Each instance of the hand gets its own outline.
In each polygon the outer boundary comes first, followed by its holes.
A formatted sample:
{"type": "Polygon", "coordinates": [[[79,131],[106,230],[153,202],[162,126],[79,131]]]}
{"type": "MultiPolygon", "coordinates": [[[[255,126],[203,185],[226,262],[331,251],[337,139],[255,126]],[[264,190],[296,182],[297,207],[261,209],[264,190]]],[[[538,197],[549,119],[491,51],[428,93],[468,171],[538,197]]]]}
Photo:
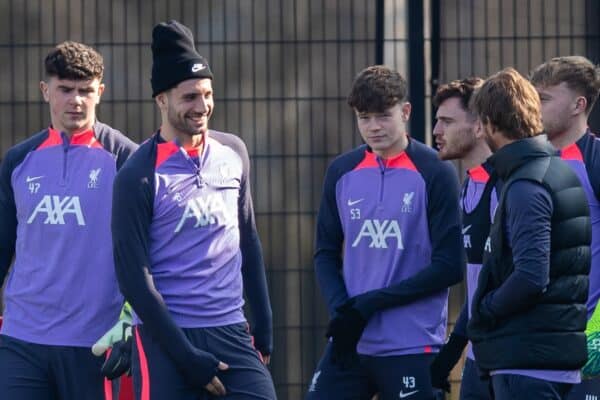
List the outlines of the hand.
{"type": "Polygon", "coordinates": [[[132,341],[131,335],[125,340],[121,340],[114,343],[108,357],[101,368],[101,374],[110,380],[116,379],[124,374],[129,374],[131,365],[132,341]]]}
{"type": "Polygon", "coordinates": [[[104,376],[111,380],[119,377],[129,371],[131,363],[132,335],[132,323],[131,310],[126,302],[121,313],[119,321],[96,342],[92,347],[92,353],[97,356],[103,355],[107,350],[112,349],[108,357],[103,364],[101,371],[104,376]]]}
{"type": "Polygon", "coordinates": [[[446,344],[442,347],[430,366],[431,383],[434,388],[441,389],[449,393],[450,391],[450,384],[448,379],[451,371],[460,358],[464,349],[468,342],[468,339],[463,336],[453,333],[450,336],[446,344]]]}
{"type": "Polygon", "coordinates": [[[353,307],[353,300],[351,299],[336,310],[339,314],[330,321],[325,337],[332,338],[332,362],[346,368],[356,361],[357,357],[356,351],[356,347],[366,326],[367,322],[356,308],[353,307]]]}
{"type": "MultiPolygon", "coordinates": [[[[261,330],[255,329],[251,334],[252,340],[252,344],[258,354],[260,360],[264,365],[268,365],[270,363],[272,348],[273,350],[272,341],[272,331],[270,327],[268,330],[261,330]]],[[[248,332],[250,332],[250,328],[248,325],[248,332]]]]}
{"type": "MultiPolygon", "coordinates": [[[[205,387],[207,391],[216,396],[222,396],[226,394],[226,390],[223,384],[217,376],[215,375],[209,383],[205,387]]],[[[220,361],[218,365],[218,370],[224,371],[230,367],[228,365],[220,361]]]]}

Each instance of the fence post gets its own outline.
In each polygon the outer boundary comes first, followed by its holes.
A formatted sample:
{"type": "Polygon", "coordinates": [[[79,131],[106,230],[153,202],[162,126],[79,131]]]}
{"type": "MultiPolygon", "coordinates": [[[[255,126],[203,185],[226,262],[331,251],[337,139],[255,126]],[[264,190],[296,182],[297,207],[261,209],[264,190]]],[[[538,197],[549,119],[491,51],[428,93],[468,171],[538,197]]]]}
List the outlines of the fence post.
{"type": "Polygon", "coordinates": [[[425,142],[425,69],[424,46],[424,17],[423,0],[409,0],[408,5],[408,45],[409,75],[408,80],[410,96],[409,97],[412,105],[412,109],[410,121],[410,132],[411,136],[420,141],[425,142]]]}

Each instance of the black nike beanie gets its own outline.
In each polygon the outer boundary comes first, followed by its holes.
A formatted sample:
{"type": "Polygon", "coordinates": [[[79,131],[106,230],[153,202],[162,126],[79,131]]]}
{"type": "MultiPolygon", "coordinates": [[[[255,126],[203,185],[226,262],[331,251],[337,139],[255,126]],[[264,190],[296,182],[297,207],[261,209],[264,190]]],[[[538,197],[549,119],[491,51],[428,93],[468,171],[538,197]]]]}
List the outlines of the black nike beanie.
{"type": "Polygon", "coordinates": [[[182,81],[189,79],[213,79],[213,75],[207,62],[195,49],[193,36],[191,30],[175,20],[160,23],[153,28],[152,37],[152,50],[153,60],[151,81],[152,87],[152,97],[175,86],[182,81]]]}

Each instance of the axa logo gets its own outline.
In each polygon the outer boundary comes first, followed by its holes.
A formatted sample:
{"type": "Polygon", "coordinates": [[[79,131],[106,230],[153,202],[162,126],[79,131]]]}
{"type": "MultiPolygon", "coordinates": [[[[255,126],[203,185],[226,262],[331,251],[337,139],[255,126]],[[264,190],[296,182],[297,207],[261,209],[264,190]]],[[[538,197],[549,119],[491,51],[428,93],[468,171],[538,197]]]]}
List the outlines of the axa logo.
{"type": "Polygon", "coordinates": [[[402,236],[398,221],[393,220],[365,219],[359,232],[352,244],[352,248],[358,246],[363,238],[369,240],[369,248],[387,249],[389,245],[395,246],[399,249],[404,249],[403,245],[402,236]]]}
{"type": "Polygon", "coordinates": [[[472,226],[473,225],[468,225],[462,229],[463,239],[463,245],[465,249],[470,248],[472,247],[471,240],[471,235],[469,234],[468,233],[472,226]]]}
{"type": "Polygon", "coordinates": [[[488,236],[485,243],[484,248],[484,252],[486,252],[491,253],[492,251],[491,242],[491,238],[488,236]]]}
{"type": "Polygon", "coordinates": [[[193,228],[206,226],[210,224],[215,224],[217,221],[216,217],[220,214],[226,217],[228,216],[226,205],[221,194],[212,194],[205,197],[198,197],[190,199],[186,202],[184,211],[174,232],[176,233],[180,232],[187,220],[190,219],[194,222],[193,228]]]}
{"type": "Polygon", "coordinates": [[[78,225],[82,226],[86,225],[79,198],[78,196],[69,196],[45,195],[37,205],[27,221],[27,225],[35,221],[39,214],[44,218],[43,224],[64,225],[68,219],[68,216],[75,219],[78,225]]]}
{"type": "Polygon", "coordinates": [[[401,208],[401,212],[406,213],[412,212],[413,208],[412,202],[415,194],[414,192],[409,192],[411,193],[404,193],[403,199],[403,203],[401,208]]]}

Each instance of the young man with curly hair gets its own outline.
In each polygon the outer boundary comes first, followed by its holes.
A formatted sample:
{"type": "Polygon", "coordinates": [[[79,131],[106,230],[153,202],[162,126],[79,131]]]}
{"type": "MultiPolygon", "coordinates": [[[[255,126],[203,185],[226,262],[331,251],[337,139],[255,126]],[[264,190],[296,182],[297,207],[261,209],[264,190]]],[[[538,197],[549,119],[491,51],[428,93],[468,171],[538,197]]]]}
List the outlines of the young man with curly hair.
{"type": "Polygon", "coordinates": [[[482,267],[482,261],[489,234],[493,214],[497,205],[498,182],[487,159],[492,154],[482,131],[477,129],[477,117],[468,107],[474,93],[484,81],[479,78],[467,78],[440,85],[433,99],[434,104],[437,108],[436,119],[433,134],[439,149],[439,157],[446,160],[460,160],[467,173],[461,192],[462,224],[463,245],[467,260],[466,267],[466,276],[467,298],[447,342],[442,348],[431,365],[432,382],[434,386],[449,391],[450,387],[448,380],[449,374],[460,358],[466,346],[467,355],[461,379],[460,400],[487,400],[491,399],[488,381],[481,380],[473,352],[467,338],[467,323],[470,316],[470,307],[477,285],[478,277],[482,267]]]}
{"type": "Polygon", "coordinates": [[[113,181],[117,171],[137,146],[118,131],[96,120],[96,108],[103,92],[103,58],[94,49],[77,42],[64,42],[51,49],[45,60],[46,79],[40,82],[40,89],[50,111],[50,126],[8,150],[0,169],[0,283],[8,276],[4,296],[4,320],[0,337],[0,392],[3,398],[19,400],[48,399],[104,399],[112,391],[100,372],[104,358],[92,355],[90,348],[118,319],[123,299],[119,292],[115,274],[109,223],[110,219],[113,181]]]}

